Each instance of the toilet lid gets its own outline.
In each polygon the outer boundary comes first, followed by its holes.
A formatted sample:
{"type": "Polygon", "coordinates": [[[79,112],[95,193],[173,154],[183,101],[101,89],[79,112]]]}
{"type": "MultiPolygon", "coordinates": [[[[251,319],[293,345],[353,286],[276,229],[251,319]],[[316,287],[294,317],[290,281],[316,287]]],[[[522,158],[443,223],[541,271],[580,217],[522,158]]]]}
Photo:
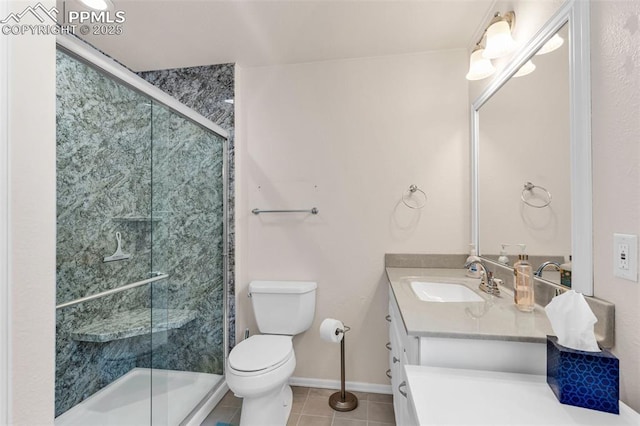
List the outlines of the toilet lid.
{"type": "Polygon", "coordinates": [[[279,364],[288,358],[293,349],[291,336],[269,335],[254,335],[243,341],[234,347],[229,355],[229,363],[232,368],[239,371],[257,371],[266,369],[275,365],[279,364]]]}

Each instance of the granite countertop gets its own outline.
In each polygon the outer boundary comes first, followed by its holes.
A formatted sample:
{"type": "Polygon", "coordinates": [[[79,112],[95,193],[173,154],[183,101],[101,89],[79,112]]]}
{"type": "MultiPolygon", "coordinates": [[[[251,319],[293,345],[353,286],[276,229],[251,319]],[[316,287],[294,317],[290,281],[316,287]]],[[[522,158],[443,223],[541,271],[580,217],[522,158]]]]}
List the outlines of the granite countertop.
{"type": "Polygon", "coordinates": [[[479,279],[466,277],[466,269],[461,269],[387,267],[386,272],[408,335],[423,337],[468,338],[475,339],[500,340],[545,343],[547,335],[554,334],[543,308],[537,305],[532,313],[519,312],[513,301],[513,293],[501,286],[501,296],[495,297],[478,290],[479,279]],[[447,282],[465,285],[483,298],[484,302],[467,302],[453,303],[427,302],[419,300],[410,288],[410,277],[437,282],[447,282]]]}

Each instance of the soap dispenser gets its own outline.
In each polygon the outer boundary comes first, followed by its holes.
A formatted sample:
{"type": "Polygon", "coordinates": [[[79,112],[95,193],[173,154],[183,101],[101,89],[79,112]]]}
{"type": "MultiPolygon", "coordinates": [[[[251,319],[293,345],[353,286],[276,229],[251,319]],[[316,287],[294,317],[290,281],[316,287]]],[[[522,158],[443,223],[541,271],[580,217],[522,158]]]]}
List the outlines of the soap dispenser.
{"type": "MultiPolygon", "coordinates": [[[[477,264],[472,264],[468,269],[466,275],[472,278],[480,278],[482,274],[477,264]]],[[[475,260],[481,260],[477,255],[476,249],[474,244],[469,244],[470,249],[469,250],[469,255],[466,260],[466,264],[475,260]]]]}
{"type": "Polygon", "coordinates": [[[569,261],[560,265],[560,281],[561,285],[571,288],[571,271],[572,257],[570,254],[569,259],[569,261]]]}
{"type": "Polygon", "coordinates": [[[514,265],[514,299],[516,306],[520,311],[527,312],[531,312],[534,310],[535,302],[534,287],[533,272],[531,264],[528,261],[528,255],[523,253],[518,256],[518,260],[514,265]]]}
{"type": "Polygon", "coordinates": [[[502,243],[501,246],[500,256],[498,258],[498,262],[508,266],[509,264],[509,259],[507,255],[506,248],[509,244],[502,243]]]}

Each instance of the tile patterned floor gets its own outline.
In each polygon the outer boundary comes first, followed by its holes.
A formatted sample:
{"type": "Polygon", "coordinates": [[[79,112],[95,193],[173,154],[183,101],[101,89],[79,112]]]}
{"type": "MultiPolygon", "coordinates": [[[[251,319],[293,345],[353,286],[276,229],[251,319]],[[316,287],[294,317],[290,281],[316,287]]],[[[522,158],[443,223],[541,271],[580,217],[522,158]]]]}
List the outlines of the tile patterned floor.
{"type": "MultiPolygon", "coordinates": [[[[293,386],[293,405],[287,426],[395,426],[392,396],[388,395],[371,393],[353,392],[358,398],[359,404],[355,410],[348,412],[336,412],[328,404],[328,397],[337,390],[300,387],[293,386]]],[[[233,425],[239,425],[242,400],[236,397],[229,391],[216,407],[200,426],[215,426],[219,423],[229,423],[233,425]]]]}

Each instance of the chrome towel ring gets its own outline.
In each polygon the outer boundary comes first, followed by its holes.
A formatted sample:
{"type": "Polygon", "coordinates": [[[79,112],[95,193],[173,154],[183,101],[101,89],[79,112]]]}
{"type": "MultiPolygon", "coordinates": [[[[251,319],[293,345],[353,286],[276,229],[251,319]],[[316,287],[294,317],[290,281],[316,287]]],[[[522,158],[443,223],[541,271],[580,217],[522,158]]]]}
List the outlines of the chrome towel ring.
{"type": "Polygon", "coordinates": [[[412,209],[421,209],[426,205],[427,199],[426,193],[422,190],[415,184],[411,184],[407,192],[403,192],[402,197],[402,202],[408,207],[412,209]],[[422,204],[412,205],[408,203],[408,199],[416,192],[421,192],[423,199],[422,204]]]}
{"type": "Polygon", "coordinates": [[[530,182],[526,182],[522,191],[521,196],[521,200],[527,205],[531,207],[538,208],[543,208],[549,206],[552,200],[552,196],[550,192],[545,188],[534,184],[530,182]],[[545,193],[546,193],[546,201],[542,201],[542,204],[533,204],[524,196],[528,192],[532,193],[535,188],[537,188],[545,193]]]}

